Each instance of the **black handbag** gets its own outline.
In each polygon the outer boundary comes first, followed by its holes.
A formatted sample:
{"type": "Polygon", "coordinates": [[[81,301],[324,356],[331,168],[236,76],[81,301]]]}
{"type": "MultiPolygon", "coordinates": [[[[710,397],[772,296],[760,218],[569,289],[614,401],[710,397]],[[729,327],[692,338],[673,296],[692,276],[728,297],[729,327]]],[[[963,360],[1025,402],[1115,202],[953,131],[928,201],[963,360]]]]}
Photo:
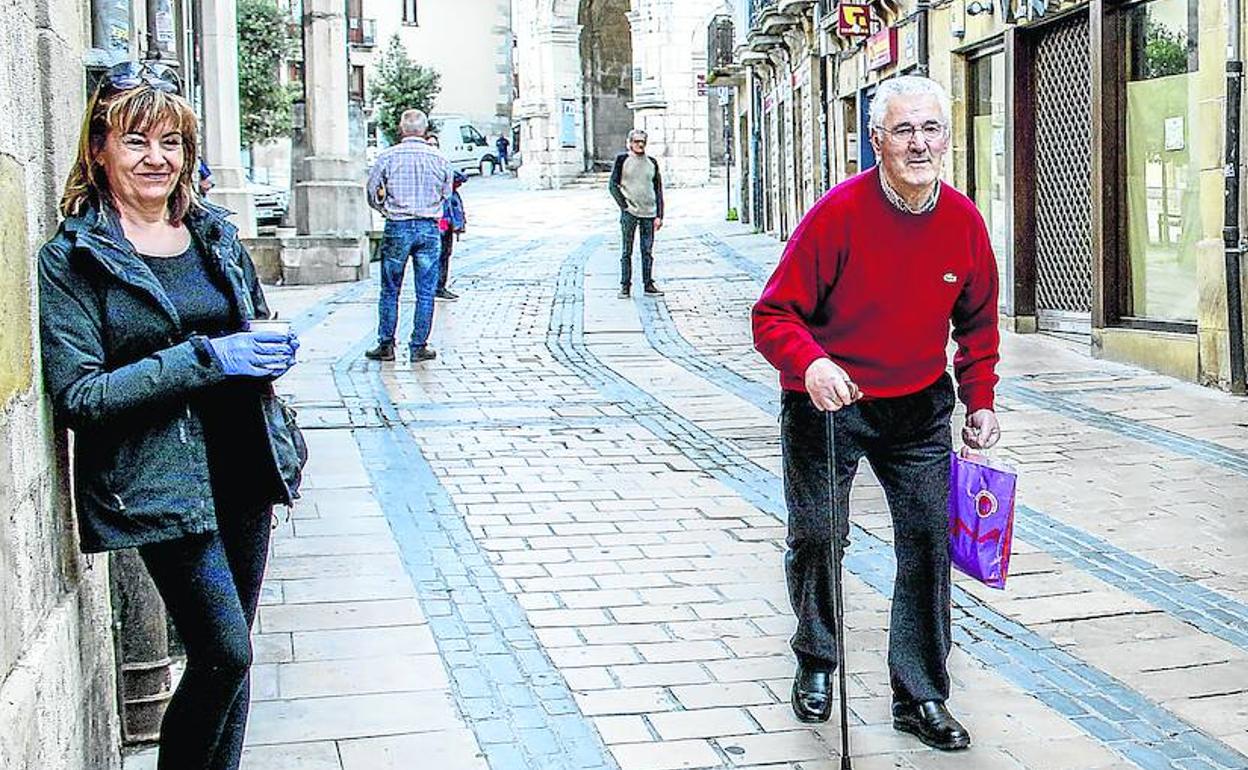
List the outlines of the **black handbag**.
{"type": "MultiPolygon", "coordinates": [[[[297,422],[297,411],[283,399],[279,397],[278,402],[281,408],[284,421],[300,465],[293,485],[296,491],[301,484],[303,469],[306,465],[308,460],[308,449],[306,440],[297,422]]],[[[297,490],[293,496],[298,497],[297,490]]]]}

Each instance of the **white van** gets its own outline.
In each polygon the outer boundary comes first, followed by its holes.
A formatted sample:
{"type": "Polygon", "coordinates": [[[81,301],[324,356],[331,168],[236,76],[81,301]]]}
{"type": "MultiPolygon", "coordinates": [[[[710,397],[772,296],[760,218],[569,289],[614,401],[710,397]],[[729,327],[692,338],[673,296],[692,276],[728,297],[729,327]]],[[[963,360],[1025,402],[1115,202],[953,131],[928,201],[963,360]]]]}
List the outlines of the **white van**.
{"type": "Polygon", "coordinates": [[[496,146],[497,137],[483,133],[478,129],[463,115],[443,114],[429,116],[438,137],[441,151],[457,170],[465,171],[476,170],[483,174],[494,173],[498,164],[496,146]]]}

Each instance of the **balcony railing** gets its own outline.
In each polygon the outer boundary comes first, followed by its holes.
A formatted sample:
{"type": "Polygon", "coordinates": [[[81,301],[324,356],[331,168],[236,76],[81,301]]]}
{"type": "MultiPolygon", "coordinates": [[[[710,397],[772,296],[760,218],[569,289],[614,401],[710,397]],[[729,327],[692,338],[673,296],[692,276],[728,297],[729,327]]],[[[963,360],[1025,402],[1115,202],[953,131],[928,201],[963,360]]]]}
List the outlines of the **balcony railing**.
{"type": "Polygon", "coordinates": [[[376,20],[372,18],[348,17],[348,41],[353,45],[363,48],[371,48],[376,46],[376,20]]]}
{"type": "Polygon", "coordinates": [[[730,16],[722,15],[714,18],[708,27],[708,61],[709,69],[713,71],[731,68],[734,63],[734,33],[733,22],[730,16]]]}
{"type": "Polygon", "coordinates": [[[776,5],[778,0],[749,0],[749,13],[748,17],[749,27],[752,31],[756,27],[763,13],[776,5]]]}

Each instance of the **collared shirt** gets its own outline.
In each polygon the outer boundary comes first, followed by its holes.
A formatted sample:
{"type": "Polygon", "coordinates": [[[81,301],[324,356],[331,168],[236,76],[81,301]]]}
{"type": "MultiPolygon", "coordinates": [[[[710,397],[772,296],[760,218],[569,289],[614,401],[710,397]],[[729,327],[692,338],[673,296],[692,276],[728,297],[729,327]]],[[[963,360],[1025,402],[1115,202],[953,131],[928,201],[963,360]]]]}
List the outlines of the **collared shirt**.
{"type": "Polygon", "coordinates": [[[438,149],[420,137],[407,137],[398,144],[390,147],[379,154],[370,173],[367,185],[368,204],[380,212],[389,220],[408,220],[418,218],[439,219],[442,215],[444,201],[452,194],[453,170],[449,162],[438,149]]]}
{"type": "Polygon", "coordinates": [[[879,178],[881,187],[886,197],[893,206],[904,212],[917,215],[927,213],[935,209],[938,201],[941,187],[940,180],[936,180],[932,191],[928,198],[916,208],[911,208],[904,198],[887,182],[883,173],[879,173],[879,178]]]}

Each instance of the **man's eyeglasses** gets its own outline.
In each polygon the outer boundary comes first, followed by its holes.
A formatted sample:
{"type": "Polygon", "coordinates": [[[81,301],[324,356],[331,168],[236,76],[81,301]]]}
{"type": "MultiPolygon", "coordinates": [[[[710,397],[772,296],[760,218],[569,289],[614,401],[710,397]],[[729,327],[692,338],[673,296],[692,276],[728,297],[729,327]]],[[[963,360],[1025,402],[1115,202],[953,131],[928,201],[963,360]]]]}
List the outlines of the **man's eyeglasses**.
{"type": "Polygon", "coordinates": [[[114,65],[106,71],[100,84],[116,91],[125,91],[144,85],[165,93],[176,94],[180,93],[181,87],[180,78],[172,67],[156,61],[125,61],[114,65]]]}
{"type": "Polygon", "coordinates": [[[880,130],[898,142],[907,144],[913,140],[916,135],[921,135],[927,143],[934,143],[946,137],[946,125],[936,121],[929,121],[917,126],[907,123],[903,123],[892,128],[879,127],[880,130]]]}

